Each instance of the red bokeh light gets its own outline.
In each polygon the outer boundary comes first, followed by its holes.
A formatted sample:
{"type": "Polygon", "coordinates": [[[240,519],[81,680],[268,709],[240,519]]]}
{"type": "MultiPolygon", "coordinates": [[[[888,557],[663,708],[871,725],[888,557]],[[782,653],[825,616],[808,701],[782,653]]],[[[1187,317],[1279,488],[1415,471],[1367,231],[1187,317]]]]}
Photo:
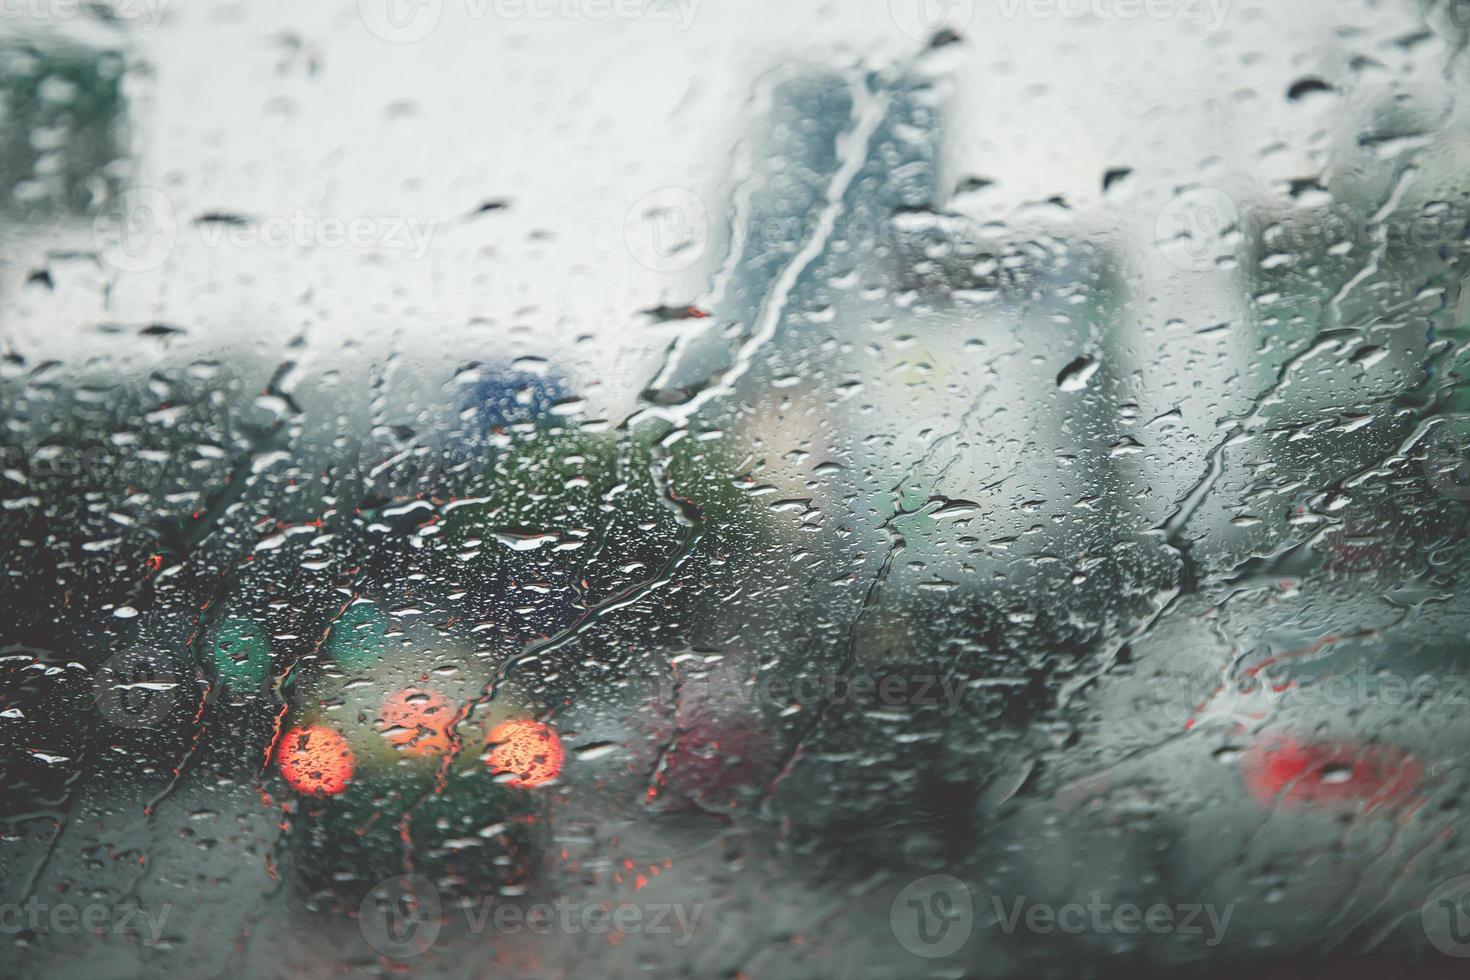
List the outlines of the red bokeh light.
{"type": "Polygon", "coordinates": [[[345,738],[337,732],[324,726],[311,725],[293,728],[283,736],[277,754],[278,765],[282,775],[293,789],[305,794],[317,796],[334,796],[343,792],[352,778],[354,769],[354,755],[345,738]]]}
{"type": "Polygon", "coordinates": [[[1366,813],[1382,807],[1396,807],[1413,799],[1423,768],[1411,755],[1386,747],[1361,746],[1345,742],[1307,742],[1286,736],[1271,736],[1258,741],[1243,757],[1241,769],[1247,791],[1259,804],[1291,808],[1320,807],[1359,809],[1366,813]]]}

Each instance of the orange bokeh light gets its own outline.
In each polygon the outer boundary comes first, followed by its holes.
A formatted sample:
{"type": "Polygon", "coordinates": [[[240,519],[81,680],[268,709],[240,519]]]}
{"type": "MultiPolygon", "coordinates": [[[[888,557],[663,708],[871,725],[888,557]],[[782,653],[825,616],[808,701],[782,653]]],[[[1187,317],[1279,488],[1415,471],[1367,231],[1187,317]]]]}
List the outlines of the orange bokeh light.
{"type": "Polygon", "coordinates": [[[278,765],[283,777],[298,792],[318,796],[333,796],[342,793],[352,778],[354,769],[354,755],[346,739],[336,731],[323,726],[309,725],[292,729],[282,738],[277,754],[278,765]]]}
{"type": "Polygon", "coordinates": [[[492,746],[487,762],[492,772],[497,775],[510,774],[512,778],[505,780],[509,785],[528,788],[542,785],[555,779],[562,770],[565,759],[564,749],[558,736],[544,724],[527,720],[502,722],[490,732],[486,743],[492,746]]]}
{"type": "Polygon", "coordinates": [[[435,691],[410,687],[385,696],[379,706],[377,728],[384,738],[404,753],[415,756],[443,756],[450,748],[450,727],[455,713],[453,705],[447,697],[435,691]]]}

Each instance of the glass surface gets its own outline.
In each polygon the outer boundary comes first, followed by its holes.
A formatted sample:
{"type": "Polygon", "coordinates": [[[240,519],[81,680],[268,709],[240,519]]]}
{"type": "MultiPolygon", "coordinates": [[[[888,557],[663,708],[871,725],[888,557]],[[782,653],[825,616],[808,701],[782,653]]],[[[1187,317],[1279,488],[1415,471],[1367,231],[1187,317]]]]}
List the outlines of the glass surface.
{"type": "Polygon", "coordinates": [[[0,976],[31,977],[754,977],[1461,976],[1470,953],[1470,856],[1463,845],[1470,734],[1470,541],[1470,5],[1460,0],[742,0],[15,0],[0,9],[0,976]]]}

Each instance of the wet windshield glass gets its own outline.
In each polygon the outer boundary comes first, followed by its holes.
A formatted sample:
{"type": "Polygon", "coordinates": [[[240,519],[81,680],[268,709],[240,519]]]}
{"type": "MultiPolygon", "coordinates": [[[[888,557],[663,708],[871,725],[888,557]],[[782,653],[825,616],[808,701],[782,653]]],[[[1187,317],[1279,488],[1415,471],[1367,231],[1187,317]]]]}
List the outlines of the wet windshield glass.
{"type": "Polygon", "coordinates": [[[9,976],[898,977],[1453,975],[1470,951],[1470,862],[1462,846],[1470,545],[1469,5],[1453,0],[1344,3],[1228,0],[869,0],[840,4],[676,0],[22,1],[0,10],[0,973],[9,976]]]}

